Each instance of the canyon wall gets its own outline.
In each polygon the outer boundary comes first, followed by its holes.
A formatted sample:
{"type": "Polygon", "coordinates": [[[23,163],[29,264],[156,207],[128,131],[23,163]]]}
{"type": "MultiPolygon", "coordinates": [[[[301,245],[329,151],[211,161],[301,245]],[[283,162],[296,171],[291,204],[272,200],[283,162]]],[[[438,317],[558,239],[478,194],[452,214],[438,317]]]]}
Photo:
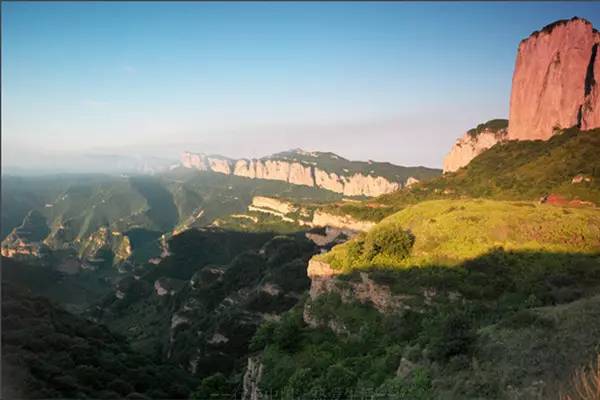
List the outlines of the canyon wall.
{"type": "Polygon", "coordinates": [[[350,196],[367,196],[372,197],[395,191],[401,188],[402,184],[398,182],[393,182],[381,176],[366,175],[359,173],[348,175],[341,175],[334,172],[328,172],[315,166],[293,161],[264,159],[256,159],[248,160],[244,159],[236,160],[213,156],[183,152],[181,162],[184,167],[197,169],[203,171],[209,171],[255,179],[277,180],[293,184],[320,188],[350,196]]]}
{"type": "Polygon", "coordinates": [[[558,21],[535,32],[519,44],[512,84],[508,136],[508,140],[548,140],[556,130],[578,126],[585,130],[600,127],[600,96],[598,92],[599,75],[598,46],[600,42],[600,33],[594,29],[588,21],[578,18],[558,21]]]}

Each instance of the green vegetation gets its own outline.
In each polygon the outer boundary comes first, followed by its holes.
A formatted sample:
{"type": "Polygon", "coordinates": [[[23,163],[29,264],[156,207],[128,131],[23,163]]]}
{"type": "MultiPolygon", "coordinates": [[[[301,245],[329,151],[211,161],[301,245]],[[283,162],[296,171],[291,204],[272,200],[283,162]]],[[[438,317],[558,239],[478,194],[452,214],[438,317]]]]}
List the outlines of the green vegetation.
{"type": "Polygon", "coordinates": [[[172,254],[161,262],[160,266],[148,271],[144,279],[152,282],[162,276],[170,278],[188,280],[202,266],[210,264],[225,264],[230,262],[240,253],[259,248],[273,237],[273,233],[251,233],[223,231],[218,229],[202,230],[191,229],[173,237],[169,242],[169,250],[172,254]]]}
{"type": "Polygon", "coordinates": [[[243,214],[233,215],[217,220],[218,225],[220,228],[232,231],[255,232],[275,232],[283,234],[298,232],[303,229],[296,223],[283,220],[281,217],[265,213],[254,211],[248,211],[243,214]]]}
{"type": "MultiPolygon", "coordinates": [[[[456,399],[553,398],[561,388],[569,386],[570,371],[594,358],[600,342],[596,327],[600,324],[600,299],[597,295],[600,284],[600,254],[562,253],[496,250],[453,267],[435,266],[398,269],[371,269],[368,276],[381,288],[389,287],[403,305],[381,314],[370,305],[341,299],[336,290],[300,305],[277,322],[266,323],[256,332],[252,348],[261,351],[264,370],[261,388],[265,392],[294,393],[295,398],[314,398],[316,392],[340,393],[340,399],[367,392],[388,399],[402,398],[433,399],[441,398],[456,399]],[[325,377],[340,369],[353,379],[328,382],[325,377]],[[311,317],[316,326],[307,325],[303,318],[302,306],[311,317]],[[302,385],[295,385],[297,371],[303,371],[302,385]]],[[[337,282],[341,291],[356,279],[352,273],[337,282]]]]}
{"type": "Polygon", "coordinates": [[[466,260],[480,256],[500,246],[507,250],[519,250],[590,253],[597,250],[600,243],[600,213],[591,208],[566,208],[528,202],[518,202],[472,199],[468,200],[439,200],[422,202],[407,208],[383,220],[370,231],[344,244],[334,247],[332,251],[319,257],[339,269],[367,268],[385,266],[393,267],[427,265],[456,265],[466,260]],[[414,245],[411,246],[410,236],[414,237],[414,245]]]}
{"type": "Polygon", "coordinates": [[[299,305],[279,321],[263,324],[254,337],[252,349],[261,353],[264,373],[259,387],[266,392],[282,393],[290,398],[315,398],[322,392],[333,398],[368,395],[386,399],[459,399],[550,398],[569,386],[570,372],[594,358],[600,346],[596,327],[600,326],[599,292],[600,288],[600,213],[594,208],[561,207],[524,201],[506,201],[474,199],[420,201],[384,219],[372,229],[316,257],[342,272],[329,283],[327,293],[299,305]]]}
{"type": "MultiPolygon", "coordinates": [[[[600,212],[587,201],[600,205],[600,129],[583,133],[571,128],[545,142],[507,142],[484,152],[463,169],[439,178],[433,170],[422,171],[428,181],[369,201],[324,204],[341,200],[340,194],[279,182],[178,169],[153,177],[53,178],[58,190],[39,183],[41,193],[31,200],[33,212],[25,212],[16,204],[34,187],[25,181],[9,180],[18,190],[8,198],[9,211],[23,216],[14,236],[34,241],[43,239],[54,250],[36,266],[2,259],[3,280],[58,300],[76,312],[93,303],[83,314],[105,324],[117,334],[58,310],[48,303],[9,290],[3,320],[9,328],[3,335],[4,374],[10,381],[26,381],[25,387],[8,387],[4,395],[50,397],[176,397],[209,398],[212,394],[240,392],[243,373],[249,354],[263,366],[259,389],[284,399],[345,399],[353,397],[392,399],[548,399],[569,388],[571,372],[594,359],[600,348],[600,212]],[[286,197],[306,208],[287,215],[291,218],[308,217],[315,208],[377,222],[377,226],[322,255],[297,225],[268,214],[246,210],[255,195],[286,197]],[[305,295],[310,283],[305,269],[311,256],[328,263],[340,274],[311,292],[326,292],[315,299],[305,295]],[[64,263],[76,254],[97,260],[93,268],[70,275],[64,263]],[[147,261],[160,255],[162,238],[167,238],[170,252],[156,265],[147,261]],[[562,197],[543,205],[537,199],[550,194],[562,197]],[[133,265],[122,261],[131,246],[133,265]]],[[[289,152],[273,156],[318,164],[344,176],[356,172],[419,178],[418,170],[377,163],[351,163],[330,153],[289,152]]],[[[480,124],[471,134],[505,128],[503,119],[480,124]]]]}
{"type": "Polygon", "coordinates": [[[111,333],[104,327],[77,317],[62,310],[45,299],[31,296],[14,286],[2,283],[2,398],[93,398],[97,399],[130,398],[142,399],[151,398],[185,398],[198,382],[176,366],[164,363],[158,364],[150,358],[133,352],[124,337],[111,333]]]}
{"type": "Polygon", "coordinates": [[[378,221],[410,205],[427,200],[465,198],[484,198],[488,199],[538,201],[541,197],[551,194],[559,195],[568,200],[576,199],[600,205],[600,158],[596,156],[600,151],[600,129],[581,132],[573,128],[553,136],[549,141],[513,141],[494,146],[473,159],[466,167],[428,182],[421,183],[402,190],[360,203],[344,204],[335,204],[323,207],[325,211],[340,215],[349,215],[358,219],[378,221]],[[572,179],[578,175],[582,175],[592,179],[578,183],[572,183],[572,179]]]}
{"type": "MultiPolygon", "coordinates": [[[[60,304],[66,309],[72,312],[80,312],[87,307],[100,301],[110,289],[110,279],[115,271],[111,267],[97,271],[84,271],[78,274],[68,274],[62,273],[46,265],[19,262],[12,258],[1,257],[2,271],[2,281],[26,288],[36,295],[45,297],[60,304]]],[[[57,265],[64,259],[61,255],[49,262],[57,265]]]]}
{"type": "MultiPolygon", "coordinates": [[[[155,176],[68,175],[22,178],[2,176],[2,222],[3,236],[16,229],[9,241],[13,243],[17,239],[36,242],[43,241],[52,250],[72,249],[74,255],[95,259],[98,251],[115,253],[110,258],[122,263],[125,246],[119,245],[126,242],[129,233],[137,236],[132,243],[131,261],[141,264],[160,254],[160,246],[157,238],[164,234],[170,235],[172,231],[179,232],[190,228],[207,226],[214,221],[235,214],[244,213],[255,195],[290,197],[296,201],[309,203],[340,200],[342,195],[321,189],[288,184],[284,182],[264,180],[255,180],[215,173],[208,173],[181,168],[155,176]],[[110,240],[110,233],[121,236],[121,240],[110,240]],[[139,232],[153,232],[150,236],[139,232]],[[36,229],[30,229],[33,221],[36,229]]],[[[266,221],[263,227],[229,221],[224,224],[226,228],[239,230],[293,232],[293,224],[262,218],[266,221]]]]}
{"type": "Polygon", "coordinates": [[[478,135],[483,131],[488,130],[493,132],[497,132],[503,129],[508,129],[508,119],[493,119],[480,124],[466,132],[471,136],[474,137],[478,135]]]}
{"type": "Polygon", "coordinates": [[[112,293],[104,298],[97,308],[89,310],[89,316],[101,321],[114,331],[127,336],[135,350],[182,365],[204,381],[194,396],[201,397],[208,389],[227,385],[231,388],[238,388],[248,352],[248,345],[258,326],[265,319],[274,317],[292,308],[309,286],[306,270],[308,261],[316,252],[316,247],[301,234],[281,235],[265,233],[231,232],[219,230],[189,230],[173,237],[169,242],[170,255],[157,266],[146,266],[139,279],[127,278],[120,281],[118,287],[123,296],[117,297],[112,293]],[[157,296],[154,285],[158,279],[181,283],[173,286],[176,293],[157,296]],[[225,375],[226,382],[219,376],[213,376],[217,371],[225,375]]]}

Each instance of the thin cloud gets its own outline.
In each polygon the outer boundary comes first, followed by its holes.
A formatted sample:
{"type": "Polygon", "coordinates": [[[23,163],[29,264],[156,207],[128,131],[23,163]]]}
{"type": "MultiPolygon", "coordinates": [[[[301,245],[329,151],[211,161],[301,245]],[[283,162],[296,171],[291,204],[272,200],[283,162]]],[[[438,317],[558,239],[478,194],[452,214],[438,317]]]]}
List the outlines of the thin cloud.
{"type": "Polygon", "coordinates": [[[137,71],[138,70],[134,67],[130,65],[126,65],[122,67],[123,71],[128,74],[135,74],[137,71]]]}

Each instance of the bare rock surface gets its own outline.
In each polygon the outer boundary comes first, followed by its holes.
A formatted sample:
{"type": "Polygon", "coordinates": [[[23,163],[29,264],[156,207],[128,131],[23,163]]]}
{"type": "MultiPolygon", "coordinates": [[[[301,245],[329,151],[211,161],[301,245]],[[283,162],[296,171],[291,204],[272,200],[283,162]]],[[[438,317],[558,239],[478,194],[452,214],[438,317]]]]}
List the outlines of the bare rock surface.
{"type": "Polygon", "coordinates": [[[590,22],[580,18],[555,22],[532,34],[519,44],[512,84],[508,137],[511,140],[548,140],[556,130],[578,126],[585,130],[600,127],[600,98],[598,84],[600,80],[599,61],[597,51],[600,40],[600,33],[593,28],[590,22]]]}
{"type": "Polygon", "coordinates": [[[235,160],[224,157],[184,152],[181,157],[182,166],[203,171],[211,171],[228,175],[232,175],[254,179],[278,180],[293,184],[320,188],[350,196],[367,196],[372,197],[395,191],[402,187],[402,183],[389,180],[385,177],[369,173],[351,173],[346,175],[324,170],[318,167],[317,162],[310,164],[298,161],[278,159],[243,159],[235,160]]]}

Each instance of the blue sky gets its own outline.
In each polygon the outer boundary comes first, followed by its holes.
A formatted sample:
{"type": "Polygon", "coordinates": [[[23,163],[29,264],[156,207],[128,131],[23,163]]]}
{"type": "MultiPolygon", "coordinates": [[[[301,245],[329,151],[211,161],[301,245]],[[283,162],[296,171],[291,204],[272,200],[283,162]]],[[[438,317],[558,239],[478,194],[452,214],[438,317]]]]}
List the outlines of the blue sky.
{"type": "Polygon", "coordinates": [[[600,27],[600,3],[427,3],[193,3],[138,3],[2,3],[2,165],[27,165],[58,162],[71,154],[104,153],[137,153],[171,157],[185,149],[235,156],[260,156],[293,147],[331,151],[353,159],[387,160],[400,164],[438,166],[456,138],[475,124],[495,117],[507,117],[511,80],[518,41],[550,22],[578,15],[600,27]]]}

